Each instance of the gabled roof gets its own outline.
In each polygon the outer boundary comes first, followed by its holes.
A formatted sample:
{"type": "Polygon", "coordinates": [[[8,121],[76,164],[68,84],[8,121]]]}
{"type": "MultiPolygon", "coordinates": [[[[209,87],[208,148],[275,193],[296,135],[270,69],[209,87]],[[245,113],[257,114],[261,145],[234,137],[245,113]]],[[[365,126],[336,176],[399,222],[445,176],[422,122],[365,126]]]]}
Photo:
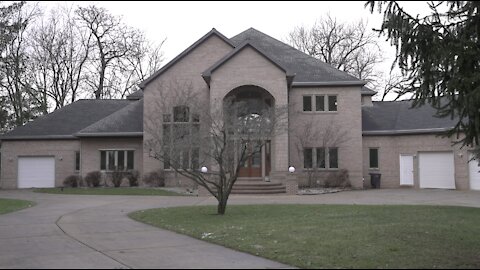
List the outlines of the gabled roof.
{"type": "Polygon", "coordinates": [[[233,48],[234,46],[229,39],[219,32],[214,28],[212,28],[212,30],[202,37],[172,60],[148,78],[140,83],[139,87],[143,89],[146,85],[159,76],[167,70],[176,63],[182,59],[189,53],[200,45],[210,37],[213,35],[217,36],[228,44],[233,48]]]}
{"type": "Polygon", "coordinates": [[[295,75],[295,74],[279,63],[264,52],[249,41],[249,40],[245,40],[242,44],[239,45],[233,50],[202,73],[202,76],[209,85],[210,81],[210,78],[213,72],[227,62],[236,55],[240,52],[247,48],[251,48],[280,69],[284,71],[286,75],[291,81],[295,75]]]}
{"type": "Polygon", "coordinates": [[[263,52],[266,56],[280,65],[290,72],[296,74],[292,84],[294,86],[336,85],[363,85],[366,83],[352,76],[347,73],[334,68],[330,65],[325,63],[294,48],[263,33],[253,28],[251,28],[229,39],[237,47],[247,41],[263,52]]]}
{"type": "Polygon", "coordinates": [[[421,107],[411,108],[412,100],[404,101],[373,102],[373,107],[366,106],[362,107],[362,125],[363,135],[387,135],[410,134],[433,133],[440,133],[452,129],[459,120],[456,118],[452,119],[448,117],[443,118],[435,117],[437,111],[433,107],[427,104],[421,107]]]}
{"type": "Polygon", "coordinates": [[[361,95],[364,96],[375,96],[373,95],[377,94],[377,92],[369,88],[370,87],[363,86],[361,90],[361,95]]]}
{"type": "Polygon", "coordinates": [[[131,94],[127,96],[127,99],[132,100],[138,100],[142,98],[143,98],[143,90],[139,89],[141,90],[138,90],[131,94]]]}
{"type": "Polygon", "coordinates": [[[74,135],[78,137],[132,137],[143,136],[143,100],[137,100],[117,111],[79,131],[74,135]]]}
{"type": "Polygon", "coordinates": [[[1,140],[37,139],[75,139],[74,134],[81,130],[132,103],[130,100],[78,100],[78,101],[59,109],[47,115],[39,117],[33,121],[28,123],[23,126],[18,127],[0,137],[1,140]]]}

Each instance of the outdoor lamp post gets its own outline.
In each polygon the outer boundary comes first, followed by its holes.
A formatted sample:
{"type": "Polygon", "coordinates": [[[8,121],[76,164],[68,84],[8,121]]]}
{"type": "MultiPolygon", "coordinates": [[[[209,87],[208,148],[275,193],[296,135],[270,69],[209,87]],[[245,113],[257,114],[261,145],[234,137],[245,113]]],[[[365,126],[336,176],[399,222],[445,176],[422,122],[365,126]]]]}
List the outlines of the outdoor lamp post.
{"type": "Polygon", "coordinates": [[[292,166],[291,165],[288,169],[288,170],[290,173],[294,173],[295,172],[295,168],[292,166]]]}
{"type": "Polygon", "coordinates": [[[201,169],[202,174],[203,173],[207,173],[208,171],[207,167],[203,166],[201,169]]]}

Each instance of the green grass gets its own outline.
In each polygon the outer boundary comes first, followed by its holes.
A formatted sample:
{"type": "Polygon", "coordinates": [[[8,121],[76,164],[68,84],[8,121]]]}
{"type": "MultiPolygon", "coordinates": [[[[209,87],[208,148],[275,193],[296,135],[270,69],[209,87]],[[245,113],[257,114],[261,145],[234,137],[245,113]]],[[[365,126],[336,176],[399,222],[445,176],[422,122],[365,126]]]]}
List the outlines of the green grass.
{"type": "Polygon", "coordinates": [[[157,196],[185,196],[185,195],[178,193],[160,189],[150,188],[118,187],[120,188],[107,188],[99,187],[97,188],[63,188],[63,190],[60,188],[47,188],[37,189],[34,191],[40,193],[57,194],[61,194],[84,195],[134,195],[157,196]]]}
{"type": "Polygon", "coordinates": [[[4,199],[0,198],[0,215],[16,211],[33,206],[34,204],[33,202],[21,200],[8,199],[4,199]]]}
{"type": "Polygon", "coordinates": [[[226,216],[216,215],[216,207],[189,207],[154,209],[130,213],[130,217],[138,221],[195,237],[200,239],[302,268],[480,268],[480,209],[474,208],[435,206],[379,206],[317,205],[252,205],[250,206],[228,206],[226,216]]]}

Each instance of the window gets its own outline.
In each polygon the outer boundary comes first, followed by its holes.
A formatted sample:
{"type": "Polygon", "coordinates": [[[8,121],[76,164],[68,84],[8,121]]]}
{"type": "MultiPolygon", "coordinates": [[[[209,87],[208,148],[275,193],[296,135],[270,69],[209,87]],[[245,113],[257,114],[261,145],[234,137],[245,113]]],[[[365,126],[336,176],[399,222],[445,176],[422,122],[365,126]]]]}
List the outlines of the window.
{"type": "Polygon", "coordinates": [[[303,111],[312,111],[312,97],[310,96],[303,96],[303,111]]]}
{"type": "Polygon", "coordinates": [[[164,169],[171,169],[172,167],[186,169],[197,169],[200,167],[199,148],[194,145],[198,143],[198,139],[200,136],[200,114],[190,112],[190,108],[187,106],[175,106],[173,109],[173,119],[171,119],[171,114],[163,114],[163,137],[162,142],[165,153],[164,152],[163,162],[164,169]]]}
{"type": "Polygon", "coordinates": [[[317,161],[316,159],[317,168],[326,168],[326,162],[325,155],[326,157],[325,148],[316,148],[316,153],[317,161]]]}
{"type": "Polygon", "coordinates": [[[81,152],[77,151],[75,153],[75,171],[80,171],[80,153],[81,152]]]}
{"type": "Polygon", "coordinates": [[[189,107],[187,106],[175,106],[173,112],[174,118],[174,122],[189,122],[189,107]]]}
{"type": "Polygon", "coordinates": [[[338,148],[334,147],[326,148],[321,147],[317,148],[304,148],[304,168],[309,169],[313,168],[314,163],[318,169],[338,169],[338,148]]]}
{"type": "Polygon", "coordinates": [[[134,150],[101,150],[100,153],[100,169],[107,171],[112,171],[116,169],[123,170],[133,170],[134,166],[134,150]]]}
{"type": "Polygon", "coordinates": [[[378,148],[370,148],[369,151],[369,160],[370,160],[369,164],[370,168],[378,168],[379,162],[378,148]]]}
{"type": "Polygon", "coordinates": [[[313,95],[311,96],[303,96],[303,111],[306,112],[311,112],[315,107],[315,112],[336,112],[337,110],[337,96],[335,95],[313,95]],[[314,100],[315,104],[313,105],[312,101],[313,102],[314,100]]]}
{"type": "Polygon", "coordinates": [[[331,111],[337,111],[337,96],[328,96],[328,110],[331,111]]]}
{"type": "Polygon", "coordinates": [[[333,168],[337,169],[338,167],[338,148],[328,148],[329,150],[329,168],[333,168]]]}
{"type": "Polygon", "coordinates": [[[316,111],[325,111],[325,100],[324,96],[315,96],[316,100],[316,111]]]}
{"type": "Polygon", "coordinates": [[[304,151],[304,168],[312,168],[313,166],[313,149],[311,148],[305,148],[304,151]]]}

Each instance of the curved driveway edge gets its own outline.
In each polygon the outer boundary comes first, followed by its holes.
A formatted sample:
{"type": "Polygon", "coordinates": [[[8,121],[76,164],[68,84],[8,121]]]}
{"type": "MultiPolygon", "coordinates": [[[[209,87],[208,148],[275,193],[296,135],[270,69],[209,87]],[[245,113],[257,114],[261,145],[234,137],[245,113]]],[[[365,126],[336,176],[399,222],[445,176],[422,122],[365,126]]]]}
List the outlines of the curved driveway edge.
{"type": "MultiPolygon", "coordinates": [[[[215,199],[196,197],[126,196],[57,195],[34,193],[30,191],[0,191],[0,198],[26,199],[38,203],[35,207],[0,216],[0,268],[288,268],[289,266],[212,244],[133,221],[126,215],[130,212],[143,209],[180,206],[216,204],[215,199]]],[[[232,196],[229,204],[278,204],[282,203],[305,204],[401,204],[450,205],[480,207],[480,192],[464,191],[381,189],[381,190],[339,192],[334,194],[293,196],[232,196]]]]}

